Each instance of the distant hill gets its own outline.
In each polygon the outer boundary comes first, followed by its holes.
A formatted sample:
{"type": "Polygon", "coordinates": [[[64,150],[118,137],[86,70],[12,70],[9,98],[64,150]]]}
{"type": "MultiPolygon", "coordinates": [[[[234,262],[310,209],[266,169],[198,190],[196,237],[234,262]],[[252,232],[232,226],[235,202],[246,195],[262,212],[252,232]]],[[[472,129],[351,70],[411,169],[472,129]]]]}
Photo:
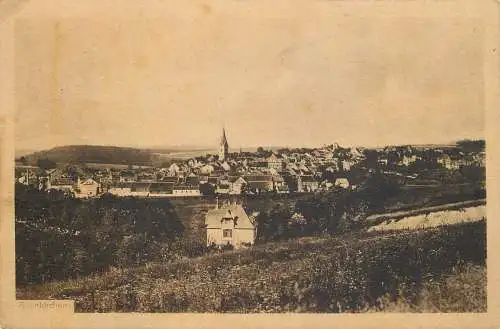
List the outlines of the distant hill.
{"type": "Polygon", "coordinates": [[[75,145],[71,146],[63,146],[50,149],[29,154],[24,156],[25,160],[27,164],[35,164],[40,159],[48,159],[57,163],[98,163],[144,165],[151,165],[157,157],[152,150],[146,149],[130,148],[126,147],[106,146],[75,145]]]}
{"type": "MultiPolygon", "coordinates": [[[[48,159],[59,164],[64,163],[83,163],[106,164],[133,165],[139,165],[144,166],[157,165],[168,159],[184,159],[211,154],[216,154],[217,150],[215,147],[211,149],[207,147],[170,146],[166,147],[140,148],[109,146],[83,145],[70,145],[57,147],[47,150],[32,152],[25,151],[16,153],[16,160],[23,156],[27,165],[35,165],[39,159],[48,159]]],[[[240,150],[247,152],[255,152],[257,148],[251,147],[247,147],[240,150]]],[[[265,149],[277,150],[279,147],[266,147],[265,149]]],[[[239,152],[240,149],[233,148],[230,152],[239,152]]]]}

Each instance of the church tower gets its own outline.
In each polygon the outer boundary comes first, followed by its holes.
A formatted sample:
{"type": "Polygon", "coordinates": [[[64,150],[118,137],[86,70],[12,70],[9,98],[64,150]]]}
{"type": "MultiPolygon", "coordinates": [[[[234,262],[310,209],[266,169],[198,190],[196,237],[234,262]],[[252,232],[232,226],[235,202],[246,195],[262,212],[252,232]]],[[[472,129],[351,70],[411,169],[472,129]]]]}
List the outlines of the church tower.
{"type": "Polygon", "coordinates": [[[220,161],[224,161],[227,158],[228,154],[228,144],[225,132],[225,130],[223,127],[222,134],[222,135],[219,147],[219,159],[220,161]]]}

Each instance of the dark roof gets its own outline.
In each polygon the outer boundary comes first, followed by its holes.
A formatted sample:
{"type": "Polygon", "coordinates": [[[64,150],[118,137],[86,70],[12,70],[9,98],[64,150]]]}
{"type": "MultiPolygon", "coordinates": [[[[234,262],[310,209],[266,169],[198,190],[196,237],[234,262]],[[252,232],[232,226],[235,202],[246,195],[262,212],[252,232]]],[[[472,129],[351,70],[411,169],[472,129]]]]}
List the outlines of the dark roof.
{"type": "Polygon", "coordinates": [[[120,176],[123,177],[134,177],[137,175],[133,172],[127,171],[122,171],[121,173],[120,171],[120,176]]]}
{"type": "Polygon", "coordinates": [[[211,183],[217,183],[219,178],[220,177],[208,177],[208,182],[211,183]]]}
{"type": "Polygon", "coordinates": [[[247,182],[272,182],[272,176],[270,175],[248,175],[244,177],[247,182]]]}
{"type": "Polygon", "coordinates": [[[75,181],[69,178],[58,178],[51,181],[51,185],[55,186],[68,185],[72,185],[76,182],[75,181]]]}
{"type": "Polygon", "coordinates": [[[198,190],[199,188],[198,186],[188,185],[177,185],[172,188],[175,190],[198,190]]]}
{"type": "Polygon", "coordinates": [[[303,183],[306,182],[306,183],[310,183],[317,182],[317,180],[312,176],[306,175],[308,176],[301,176],[301,179],[303,183]]]}
{"type": "Polygon", "coordinates": [[[176,183],[178,182],[178,177],[175,177],[167,176],[162,179],[163,182],[176,183]]]}
{"type": "Polygon", "coordinates": [[[152,183],[150,186],[150,191],[151,193],[172,192],[174,184],[172,183],[152,183]]]}
{"type": "Polygon", "coordinates": [[[187,177],[186,180],[186,184],[191,185],[198,185],[200,181],[198,177],[187,177]]]}
{"type": "Polygon", "coordinates": [[[135,182],[132,186],[132,191],[135,192],[149,192],[149,190],[151,183],[147,183],[135,182]]]}

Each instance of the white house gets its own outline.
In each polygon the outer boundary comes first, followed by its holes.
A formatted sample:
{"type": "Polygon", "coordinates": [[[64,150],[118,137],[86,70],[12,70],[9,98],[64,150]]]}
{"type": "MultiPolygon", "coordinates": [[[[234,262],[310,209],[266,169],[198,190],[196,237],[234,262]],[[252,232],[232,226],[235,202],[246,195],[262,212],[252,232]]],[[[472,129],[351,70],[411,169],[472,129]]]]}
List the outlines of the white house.
{"type": "Polygon", "coordinates": [[[401,160],[399,163],[399,164],[404,166],[408,166],[413,163],[417,161],[417,156],[415,155],[411,155],[409,156],[405,155],[401,160]]]}
{"type": "Polygon", "coordinates": [[[178,175],[181,168],[175,163],[172,163],[168,169],[168,175],[170,176],[174,176],[178,175]]]}
{"type": "Polygon", "coordinates": [[[93,197],[97,196],[99,192],[100,184],[95,181],[95,180],[91,179],[87,179],[83,181],[81,181],[78,177],[77,186],[77,191],[76,196],[79,197],[93,197]]]}
{"type": "Polygon", "coordinates": [[[350,186],[349,182],[347,178],[337,178],[335,181],[334,185],[340,187],[344,188],[348,188],[350,186]]]}
{"type": "Polygon", "coordinates": [[[248,216],[241,205],[232,203],[234,204],[227,204],[220,207],[218,205],[213,209],[208,211],[205,220],[207,232],[207,246],[214,244],[217,246],[231,245],[235,248],[240,248],[246,245],[252,245],[255,241],[255,226],[254,219],[248,216]]]}
{"type": "Polygon", "coordinates": [[[209,175],[213,173],[215,168],[211,165],[205,165],[200,168],[200,174],[205,175],[209,175]]]}
{"type": "Polygon", "coordinates": [[[343,160],[342,163],[342,167],[344,171],[350,171],[352,166],[354,165],[354,162],[349,160],[343,160]]]}

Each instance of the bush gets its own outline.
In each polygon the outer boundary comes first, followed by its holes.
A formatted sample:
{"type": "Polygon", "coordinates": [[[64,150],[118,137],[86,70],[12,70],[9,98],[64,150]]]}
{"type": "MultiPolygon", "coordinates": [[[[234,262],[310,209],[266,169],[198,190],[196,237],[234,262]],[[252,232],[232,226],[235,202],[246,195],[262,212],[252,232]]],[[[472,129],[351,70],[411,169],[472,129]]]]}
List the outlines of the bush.
{"type": "MultiPolygon", "coordinates": [[[[75,199],[58,191],[47,193],[16,184],[15,208],[16,226],[16,284],[21,285],[59,280],[86,275],[115,266],[127,267],[154,260],[165,261],[165,246],[170,244],[183,233],[184,228],[169,200],[135,199],[119,199],[107,196],[100,199],[82,200],[75,199]]],[[[191,248],[191,252],[200,254],[199,250],[191,248]]]]}

